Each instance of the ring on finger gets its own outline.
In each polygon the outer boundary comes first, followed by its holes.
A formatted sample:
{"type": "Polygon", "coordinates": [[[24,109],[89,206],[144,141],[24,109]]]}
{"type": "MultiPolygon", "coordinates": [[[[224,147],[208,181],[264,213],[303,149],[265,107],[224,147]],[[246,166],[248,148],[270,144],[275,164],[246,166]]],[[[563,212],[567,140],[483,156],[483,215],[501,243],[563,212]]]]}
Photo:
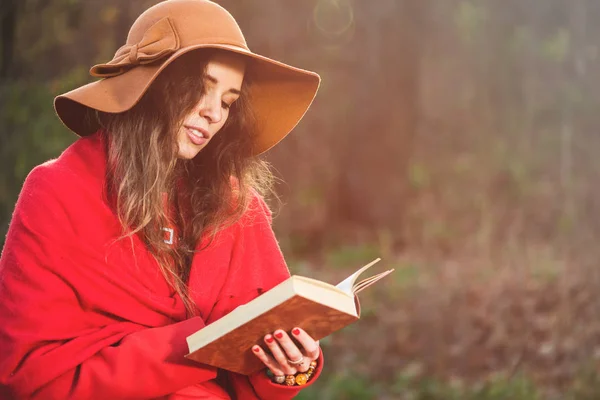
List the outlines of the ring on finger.
{"type": "Polygon", "coordinates": [[[304,356],[300,356],[300,358],[296,360],[293,360],[287,359],[287,363],[293,366],[298,366],[303,364],[305,359],[304,356]]]}
{"type": "Polygon", "coordinates": [[[266,343],[269,349],[274,360],[278,363],[281,368],[282,372],[287,375],[295,373],[295,369],[287,363],[287,359],[283,351],[280,347],[275,341],[271,343],[266,343]]]}
{"type": "Polygon", "coordinates": [[[297,371],[301,373],[304,373],[308,371],[310,367],[310,360],[309,360],[305,358],[304,362],[300,365],[296,366],[297,371]]]}

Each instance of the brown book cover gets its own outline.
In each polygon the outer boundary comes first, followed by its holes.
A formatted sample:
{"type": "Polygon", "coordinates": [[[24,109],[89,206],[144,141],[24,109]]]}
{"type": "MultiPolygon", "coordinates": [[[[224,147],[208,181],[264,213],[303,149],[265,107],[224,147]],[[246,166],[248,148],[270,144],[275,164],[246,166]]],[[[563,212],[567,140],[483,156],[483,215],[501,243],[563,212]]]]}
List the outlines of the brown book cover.
{"type": "Polygon", "coordinates": [[[316,340],[320,339],[358,320],[360,316],[360,306],[357,293],[393,271],[386,271],[356,283],[356,280],[360,274],[380,260],[376,259],[356,272],[336,286],[313,279],[297,276],[293,276],[245,305],[239,307],[224,317],[187,337],[189,353],[186,357],[199,362],[246,375],[250,374],[264,368],[264,364],[251,351],[252,346],[257,344],[265,348],[262,338],[277,329],[289,331],[298,325],[316,340]]]}

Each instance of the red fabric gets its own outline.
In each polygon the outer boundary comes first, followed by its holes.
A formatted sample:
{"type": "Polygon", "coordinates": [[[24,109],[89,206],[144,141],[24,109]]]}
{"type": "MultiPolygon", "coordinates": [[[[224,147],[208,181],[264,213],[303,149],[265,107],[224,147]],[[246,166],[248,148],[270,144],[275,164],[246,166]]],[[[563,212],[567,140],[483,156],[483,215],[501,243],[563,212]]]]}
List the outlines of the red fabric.
{"type": "Polygon", "coordinates": [[[272,383],[263,372],[247,377],[225,372],[225,380],[216,380],[218,370],[207,365],[187,361],[184,356],[187,352],[186,336],[221,317],[287,278],[289,273],[270,226],[270,214],[262,199],[256,196],[250,209],[240,222],[220,232],[212,245],[194,257],[189,285],[200,315],[186,320],[183,302],[171,289],[161,274],[155,261],[138,238],[119,240],[120,228],[118,220],[104,199],[103,188],[106,166],[105,143],[100,134],[78,140],[57,159],[36,167],[27,177],[15,209],[0,261],[0,398],[29,399],[246,399],[290,399],[298,393],[298,387],[289,388],[272,383]]]}

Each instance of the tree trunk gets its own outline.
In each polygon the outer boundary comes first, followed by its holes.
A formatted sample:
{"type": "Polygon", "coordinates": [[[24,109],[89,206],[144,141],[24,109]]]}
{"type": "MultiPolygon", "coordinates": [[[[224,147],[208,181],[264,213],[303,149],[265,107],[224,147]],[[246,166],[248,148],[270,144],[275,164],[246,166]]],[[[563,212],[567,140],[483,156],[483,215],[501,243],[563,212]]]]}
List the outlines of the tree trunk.
{"type": "Polygon", "coordinates": [[[375,7],[363,2],[356,2],[357,36],[355,52],[356,74],[352,89],[355,107],[338,136],[339,143],[338,180],[334,190],[330,195],[330,209],[336,225],[341,229],[349,223],[372,231],[383,230],[390,232],[396,244],[401,243],[409,186],[408,174],[414,138],[418,127],[419,103],[419,77],[426,2],[422,0],[388,0],[375,7]]]}
{"type": "Polygon", "coordinates": [[[0,23],[1,45],[0,72],[0,81],[5,79],[9,76],[10,67],[12,63],[15,38],[17,11],[18,0],[3,0],[2,6],[0,9],[0,23]]]}

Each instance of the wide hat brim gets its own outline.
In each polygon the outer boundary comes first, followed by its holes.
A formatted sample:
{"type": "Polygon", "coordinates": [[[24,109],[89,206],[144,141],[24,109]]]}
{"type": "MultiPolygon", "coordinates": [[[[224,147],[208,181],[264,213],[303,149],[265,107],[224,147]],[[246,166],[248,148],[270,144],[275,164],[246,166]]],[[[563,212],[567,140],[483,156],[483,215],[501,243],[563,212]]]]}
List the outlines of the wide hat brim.
{"type": "Polygon", "coordinates": [[[93,82],[56,97],[54,103],[55,111],[62,122],[72,131],[81,137],[94,133],[100,128],[94,110],[110,113],[120,113],[131,109],[141,98],[156,78],[172,61],[189,52],[208,48],[225,50],[240,54],[247,57],[246,74],[251,77],[252,84],[249,89],[252,109],[256,118],[256,135],[253,154],[263,153],[281,141],[300,121],[312,103],[320,84],[320,76],[312,71],[303,70],[257,54],[238,46],[223,44],[198,44],[179,49],[167,58],[151,64],[138,65],[119,75],[93,82]]]}

